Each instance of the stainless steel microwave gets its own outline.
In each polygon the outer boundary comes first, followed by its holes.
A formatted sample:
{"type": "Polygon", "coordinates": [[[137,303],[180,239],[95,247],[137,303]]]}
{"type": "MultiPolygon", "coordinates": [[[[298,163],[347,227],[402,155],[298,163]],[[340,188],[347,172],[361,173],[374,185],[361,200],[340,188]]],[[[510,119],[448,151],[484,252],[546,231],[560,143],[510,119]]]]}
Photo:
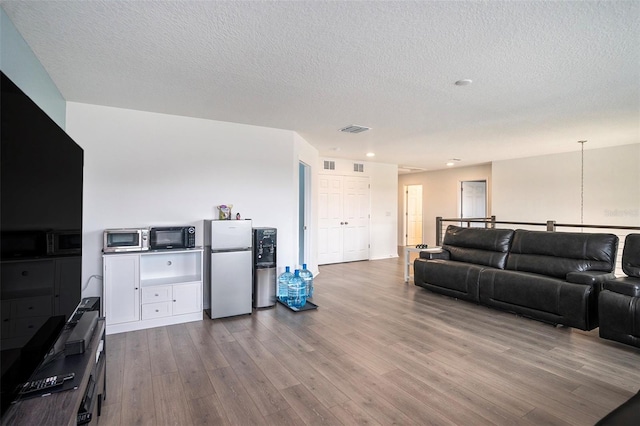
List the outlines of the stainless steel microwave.
{"type": "Polygon", "coordinates": [[[103,235],[103,253],[116,252],[140,251],[149,250],[149,228],[121,228],[119,229],[105,229],[103,235]]]}

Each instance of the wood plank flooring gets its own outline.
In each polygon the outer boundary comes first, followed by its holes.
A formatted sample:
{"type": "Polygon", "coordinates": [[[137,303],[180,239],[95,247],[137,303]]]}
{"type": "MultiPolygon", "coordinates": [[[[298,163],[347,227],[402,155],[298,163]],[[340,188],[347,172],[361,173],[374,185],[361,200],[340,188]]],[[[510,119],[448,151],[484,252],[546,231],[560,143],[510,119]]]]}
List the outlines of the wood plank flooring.
{"type": "Polygon", "coordinates": [[[107,336],[107,394],[99,424],[110,425],[341,425],[363,424],[372,425],[453,425],[511,424],[520,425],[591,425],[640,389],[640,350],[598,338],[596,331],[586,332],[546,324],[438,295],[403,281],[402,258],[322,266],[315,282],[317,311],[293,313],[282,306],[256,311],[251,315],[225,319],[203,321],[107,336]]]}

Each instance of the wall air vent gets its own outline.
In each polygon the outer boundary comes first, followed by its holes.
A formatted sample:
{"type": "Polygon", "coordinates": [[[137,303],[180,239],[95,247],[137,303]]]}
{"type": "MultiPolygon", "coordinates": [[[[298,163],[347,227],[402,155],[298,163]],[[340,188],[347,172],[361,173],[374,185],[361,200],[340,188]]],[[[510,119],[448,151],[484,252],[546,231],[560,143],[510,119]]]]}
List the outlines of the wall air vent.
{"type": "Polygon", "coordinates": [[[361,163],[354,163],[353,166],[354,166],[353,168],[354,172],[364,172],[364,165],[361,163]]]}
{"type": "Polygon", "coordinates": [[[368,127],[356,125],[350,125],[339,130],[342,132],[353,133],[360,133],[371,129],[368,127]]]}
{"type": "Polygon", "coordinates": [[[324,163],[324,170],[335,170],[335,161],[331,161],[325,160],[324,163]]]}

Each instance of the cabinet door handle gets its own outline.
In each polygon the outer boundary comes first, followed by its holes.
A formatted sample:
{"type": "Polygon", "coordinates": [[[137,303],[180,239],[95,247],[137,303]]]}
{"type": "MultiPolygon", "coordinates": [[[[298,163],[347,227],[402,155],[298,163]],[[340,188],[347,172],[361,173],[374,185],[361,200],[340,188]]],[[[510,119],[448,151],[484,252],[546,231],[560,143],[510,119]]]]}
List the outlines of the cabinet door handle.
{"type": "Polygon", "coordinates": [[[156,308],[155,312],[159,312],[158,308],[157,310],[156,308]]]}
{"type": "Polygon", "coordinates": [[[155,296],[156,297],[158,297],[160,295],[156,293],[155,296]]]}
{"type": "Polygon", "coordinates": [[[173,301],[174,302],[176,302],[175,298],[173,301]]]}
{"type": "Polygon", "coordinates": [[[345,222],[345,225],[348,225],[348,222],[345,222]]]}
{"type": "Polygon", "coordinates": [[[28,271],[22,271],[21,274],[23,276],[28,276],[28,271]]]}
{"type": "Polygon", "coordinates": [[[137,286],[136,288],[133,289],[138,290],[137,286]]]}
{"type": "Polygon", "coordinates": [[[344,222],[340,222],[340,225],[344,225],[344,222]]]}

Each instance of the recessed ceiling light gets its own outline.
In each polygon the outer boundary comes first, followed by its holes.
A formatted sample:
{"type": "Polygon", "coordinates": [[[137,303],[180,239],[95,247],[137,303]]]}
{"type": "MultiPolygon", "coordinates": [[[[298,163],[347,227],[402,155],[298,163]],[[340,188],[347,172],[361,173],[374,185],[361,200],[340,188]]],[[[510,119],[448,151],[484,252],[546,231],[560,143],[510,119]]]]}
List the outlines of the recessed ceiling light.
{"type": "Polygon", "coordinates": [[[449,161],[445,164],[450,167],[455,165],[456,163],[461,161],[461,159],[457,158],[453,158],[449,160],[447,160],[449,161]]]}
{"type": "Polygon", "coordinates": [[[472,82],[472,80],[470,79],[463,79],[455,82],[454,84],[458,86],[466,86],[471,84],[472,82]]]}
{"type": "Polygon", "coordinates": [[[365,155],[368,157],[374,157],[375,155],[375,153],[371,152],[369,152],[365,155]]]}

